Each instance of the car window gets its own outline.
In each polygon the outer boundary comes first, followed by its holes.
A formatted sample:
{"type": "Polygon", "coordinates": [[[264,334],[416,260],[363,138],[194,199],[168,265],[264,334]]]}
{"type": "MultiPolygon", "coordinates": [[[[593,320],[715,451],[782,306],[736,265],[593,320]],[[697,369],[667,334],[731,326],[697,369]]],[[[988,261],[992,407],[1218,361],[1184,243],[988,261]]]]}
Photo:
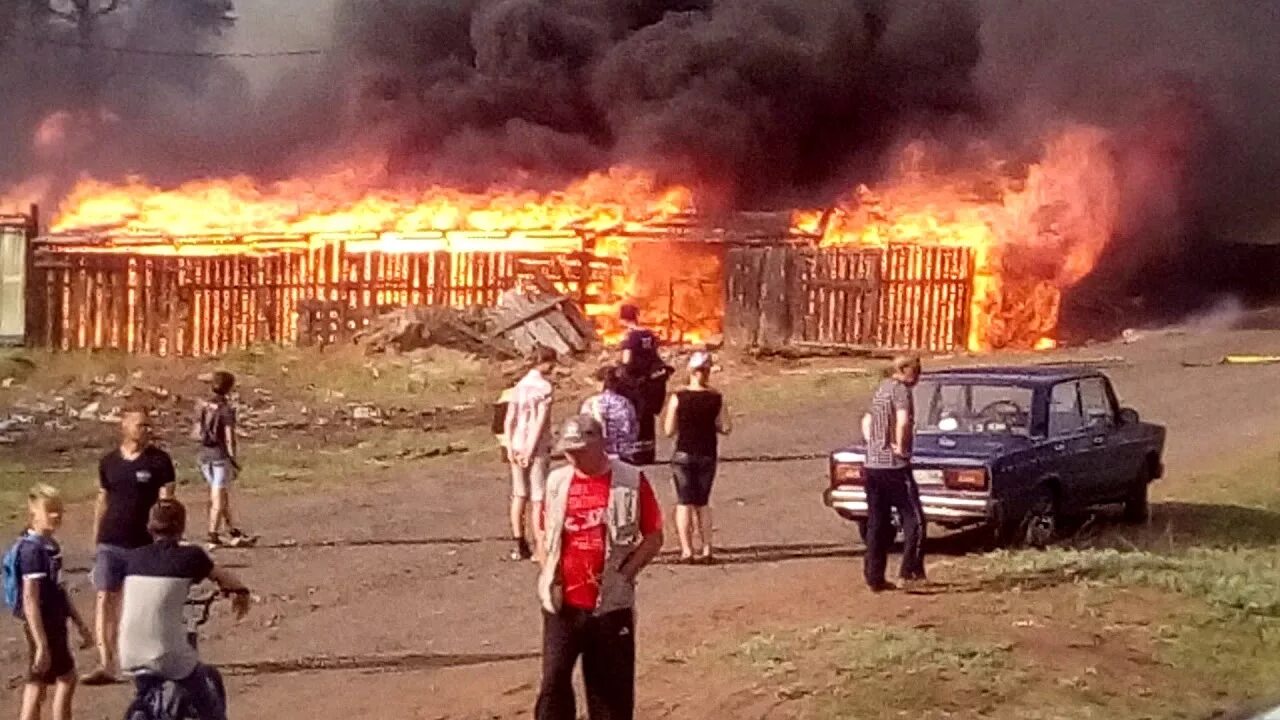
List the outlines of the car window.
{"type": "Polygon", "coordinates": [[[1108,427],[1115,425],[1115,411],[1110,397],[1107,391],[1105,381],[1101,378],[1087,378],[1080,381],[1079,385],[1081,400],[1087,425],[1091,427],[1099,426],[1108,427]]]}
{"type": "Polygon", "coordinates": [[[1051,392],[1048,422],[1048,430],[1051,437],[1067,435],[1080,431],[1084,426],[1084,418],[1081,411],[1079,390],[1077,381],[1056,384],[1051,392]]]}
{"type": "Polygon", "coordinates": [[[935,432],[961,434],[995,433],[1029,435],[1033,392],[1030,388],[1008,385],[991,385],[967,383],[952,383],[924,380],[917,385],[915,392],[915,403],[917,411],[916,428],[918,432],[935,432]]]}

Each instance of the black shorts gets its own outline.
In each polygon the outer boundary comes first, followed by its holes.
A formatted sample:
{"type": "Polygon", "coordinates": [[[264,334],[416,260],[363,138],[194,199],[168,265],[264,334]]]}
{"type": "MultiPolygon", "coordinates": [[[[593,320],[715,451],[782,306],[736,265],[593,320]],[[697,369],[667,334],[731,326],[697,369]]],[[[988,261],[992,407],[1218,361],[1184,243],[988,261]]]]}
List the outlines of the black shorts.
{"type": "Polygon", "coordinates": [[[61,622],[50,622],[46,620],[45,629],[50,657],[50,667],[43,673],[34,673],[35,649],[35,640],[27,623],[22,623],[28,647],[26,681],[50,686],[59,679],[71,675],[75,672],[75,660],[70,648],[66,619],[61,622]]]}
{"type": "Polygon", "coordinates": [[[684,505],[702,507],[708,505],[716,470],[717,461],[714,456],[696,455],[677,451],[671,458],[675,487],[679,504],[684,505]]]}

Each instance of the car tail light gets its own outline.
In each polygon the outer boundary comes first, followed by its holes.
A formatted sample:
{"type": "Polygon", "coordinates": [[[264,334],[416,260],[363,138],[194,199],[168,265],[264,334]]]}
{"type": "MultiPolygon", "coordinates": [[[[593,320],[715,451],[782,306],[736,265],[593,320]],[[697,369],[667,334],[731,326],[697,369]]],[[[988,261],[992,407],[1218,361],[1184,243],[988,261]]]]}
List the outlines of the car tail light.
{"type": "Polygon", "coordinates": [[[988,474],[986,468],[972,468],[968,469],[956,469],[944,471],[944,483],[947,488],[959,490],[986,490],[988,486],[988,474]]]}
{"type": "Polygon", "coordinates": [[[830,482],[832,487],[843,485],[865,485],[865,475],[863,463],[834,461],[831,463],[830,482]]]}

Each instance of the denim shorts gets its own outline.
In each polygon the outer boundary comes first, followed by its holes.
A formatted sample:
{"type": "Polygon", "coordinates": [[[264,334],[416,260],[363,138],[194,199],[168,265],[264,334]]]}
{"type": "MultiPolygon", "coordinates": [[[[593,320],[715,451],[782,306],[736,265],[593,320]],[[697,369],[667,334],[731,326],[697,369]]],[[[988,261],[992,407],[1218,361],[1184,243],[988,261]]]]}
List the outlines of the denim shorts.
{"type": "Polygon", "coordinates": [[[218,489],[229,487],[236,478],[236,468],[230,460],[214,460],[210,461],[199,461],[199,467],[202,475],[211,488],[218,489]]]}
{"type": "Polygon", "coordinates": [[[678,504],[697,507],[704,507],[709,504],[709,500],[716,473],[717,461],[716,456],[699,455],[682,452],[674,452],[671,461],[678,504]]]}
{"type": "Polygon", "coordinates": [[[131,550],[121,546],[106,544],[97,544],[96,549],[94,563],[92,570],[92,579],[95,589],[100,592],[118,592],[122,591],[125,575],[126,556],[131,550]]]}

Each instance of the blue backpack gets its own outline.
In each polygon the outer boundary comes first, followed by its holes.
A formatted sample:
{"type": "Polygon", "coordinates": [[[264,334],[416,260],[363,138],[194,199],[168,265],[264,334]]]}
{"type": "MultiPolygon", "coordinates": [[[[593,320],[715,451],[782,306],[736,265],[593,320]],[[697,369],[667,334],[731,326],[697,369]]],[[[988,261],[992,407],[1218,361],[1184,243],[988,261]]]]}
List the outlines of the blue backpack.
{"type": "Polygon", "coordinates": [[[16,617],[21,617],[23,613],[22,604],[22,573],[18,566],[19,552],[22,545],[30,540],[30,536],[25,533],[14,542],[5,553],[3,559],[3,581],[4,601],[16,617]]]}

